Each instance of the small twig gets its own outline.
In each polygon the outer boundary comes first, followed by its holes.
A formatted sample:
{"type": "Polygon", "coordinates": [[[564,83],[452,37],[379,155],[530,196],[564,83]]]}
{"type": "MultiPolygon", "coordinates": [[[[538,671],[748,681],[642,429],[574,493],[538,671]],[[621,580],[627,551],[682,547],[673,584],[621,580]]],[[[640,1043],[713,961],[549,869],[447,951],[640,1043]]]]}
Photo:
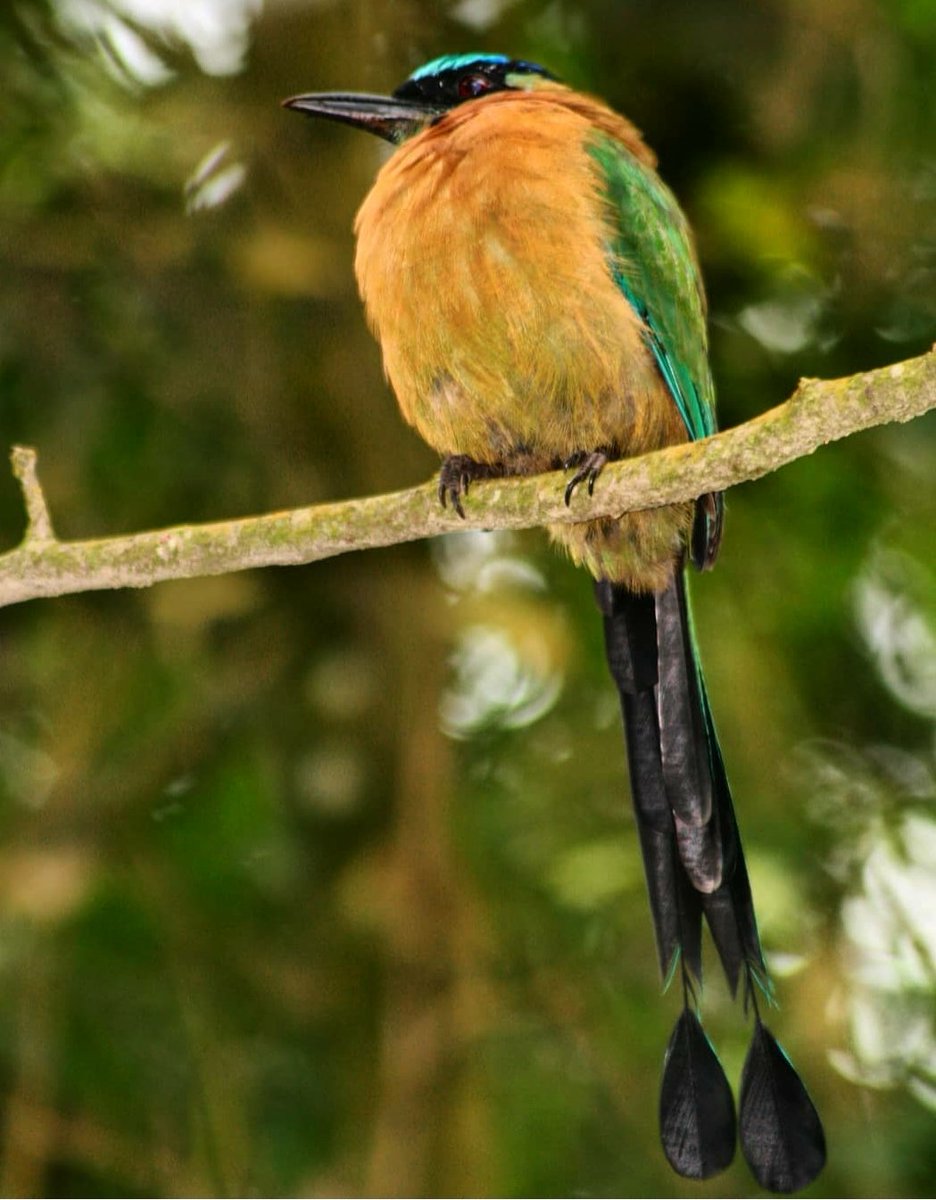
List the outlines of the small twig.
{"type": "Polygon", "coordinates": [[[10,452],[13,474],[20,483],[27,515],[27,527],[23,543],[43,543],[54,542],[56,538],[46,500],[37,476],[37,453],[33,448],[22,446],[14,446],[10,452]]]}

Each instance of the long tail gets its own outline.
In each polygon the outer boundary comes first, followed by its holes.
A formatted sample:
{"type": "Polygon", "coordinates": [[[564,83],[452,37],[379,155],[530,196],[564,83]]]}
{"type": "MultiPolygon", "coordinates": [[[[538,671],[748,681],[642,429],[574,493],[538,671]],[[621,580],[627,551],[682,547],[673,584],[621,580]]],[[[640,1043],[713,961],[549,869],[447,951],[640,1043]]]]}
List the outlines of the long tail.
{"type": "Polygon", "coordinates": [[[770,1001],[771,988],[760,943],[747,870],[727,778],[696,656],[683,574],[681,569],[659,594],[636,594],[619,585],[599,580],[595,591],[604,619],[607,660],[619,692],[624,722],[634,810],[642,853],[662,975],[667,984],[679,971],[684,1005],[667,1047],[660,1100],[660,1130],[665,1155],[678,1174],[702,1180],[726,1168],[733,1159],[737,1133],[750,1168],[762,1187],[784,1193],[800,1190],[816,1177],[826,1161],[822,1124],[802,1081],[759,1016],[758,989],[770,1001]],[[754,1031],[741,1079],[739,1119],[724,1071],[702,1028],[698,1013],[702,978],[701,940],[703,917],[707,923],[733,996],[742,984],[745,1011],[754,1011],[754,1031]]]}

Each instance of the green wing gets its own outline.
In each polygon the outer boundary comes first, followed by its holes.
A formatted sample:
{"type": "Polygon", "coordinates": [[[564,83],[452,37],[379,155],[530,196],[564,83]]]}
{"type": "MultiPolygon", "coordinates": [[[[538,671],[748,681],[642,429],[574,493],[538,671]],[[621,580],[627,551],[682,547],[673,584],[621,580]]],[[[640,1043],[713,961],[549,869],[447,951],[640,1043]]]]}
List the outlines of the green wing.
{"type": "MultiPolygon", "coordinates": [[[[645,324],[645,338],[692,441],[711,435],[717,430],[713,384],[708,361],[705,301],[687,222],[672,193],[658,176],[609,135],[598,134],[588,148],[603,181],[612,234],[608,250],[609,268],[620,289],[645,324]]],[[[711,564],[717,551],[721,525],[721,496],[699,500],[697,526],[693,541],[693,557],[699,566],[711,564]]]]}
{"type": "Polygon", "coordinates": [[[613,244],[608,246],[610,268],[619,287],[647,326],[647,341],[693,441],[715,432],[714,390],[708,364],[704,301],[687,223],[673,195],[657,175],[611,137],[599,134],[589,151],[600,169],[613,230],[613,244]]]}

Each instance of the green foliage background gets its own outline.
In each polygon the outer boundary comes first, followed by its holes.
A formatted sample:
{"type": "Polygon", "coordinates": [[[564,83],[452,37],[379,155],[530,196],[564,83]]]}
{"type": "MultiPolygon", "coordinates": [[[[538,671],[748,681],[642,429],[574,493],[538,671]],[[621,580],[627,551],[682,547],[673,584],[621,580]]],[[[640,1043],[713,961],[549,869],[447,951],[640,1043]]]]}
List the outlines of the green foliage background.
{"type": "MultiPolygon", "coordinates": [[[[311,566],[23,605],[0,613],[0,1191],[4,1195],[751,1195],[743,1161],[708,1185],[687,1185],[666,1168],[654,1131],[659,1068],[678,998],[661,996],[626,787],[624,755],[588,581],[534,536],[459,537],[311,566]]],[[[0,10],[0,446],[34,444],[60,536],[99,536],[380,492],[428,478],[437,464],[397,415],[353,290],[351,220],[381,158],[373,140],[280,111],[278,100],[302,90],[388,90],[426,58],[476,47],[531,58],[608,99],[643,128],[696,230],[710,298],[713,360],[723,426],[784,400],[800,375],[842,375],[921,353],[936,336],[936,16],[928,0],[522,0],[151,3],[14,0],[0,10]]],[[[830,1161],[815,1196],[929,1195],[935,1183],[933,719],[936,715],[933,420],[861,435],[732,494],[721,563],[694,588],[697,621],[782,1006],[770,1021],[808,1080],[829,1127],[830,1161]]],[[[736,1081],[748,1031],[713,969],[705,998],[709,1029],[736,1081]]],[[[0,477],[0,539],[9,547],[22,535],[23,510],[12,478],[0,477]]]]}

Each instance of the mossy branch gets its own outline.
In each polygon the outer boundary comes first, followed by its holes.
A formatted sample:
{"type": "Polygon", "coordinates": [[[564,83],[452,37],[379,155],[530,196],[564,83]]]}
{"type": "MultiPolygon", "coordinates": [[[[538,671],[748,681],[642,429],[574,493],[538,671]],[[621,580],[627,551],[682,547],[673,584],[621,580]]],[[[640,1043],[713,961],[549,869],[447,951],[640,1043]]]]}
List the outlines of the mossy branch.
{"type": "Polygon", "coordinates": [[[435,482],[405,491],[241,519],[84,541],[58,540],[36,472],[36,452],[19,446],[12,451],[13,469],[22,486],[28,525],[21,545],[0,556],[0,607],[36,598],[107,589],[150,586],[160,581],[218,574],[264,566],[308,563],[350,551],[381,547],[464,529],[520,529],[656,507],[756,479],[833,441],[873,426],[911,420],[936,406],[936,350],[923,356],[884,368],[836,380],[803,380],[787,402],[740,426],[702,441],[607,465],[591,498],[580,489],[569,509],[563,504],[563,473],[477,483],[471,490],[464,521],[439,505],[435,482]]]}

